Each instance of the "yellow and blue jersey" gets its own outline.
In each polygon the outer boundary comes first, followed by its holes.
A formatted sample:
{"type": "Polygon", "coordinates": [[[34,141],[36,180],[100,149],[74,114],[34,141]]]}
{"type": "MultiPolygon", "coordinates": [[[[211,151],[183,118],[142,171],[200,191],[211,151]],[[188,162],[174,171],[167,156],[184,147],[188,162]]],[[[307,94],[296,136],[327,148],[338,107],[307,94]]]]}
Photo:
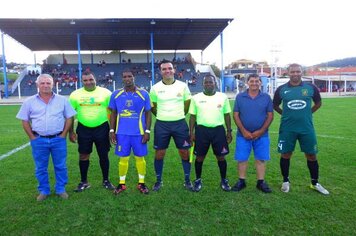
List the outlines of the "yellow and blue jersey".
{"type": "Polygon", "coordinates": [[[109,104],[109,108],[117,112],[116,127],[116,134],[133,135],[143,135],[146,128],[145,125],[146,125],[145,112],[151,110],[151,104],[149,95],[147,91],[143,89],[135,87],[137,89],[133,92],[126,92],[124,88],[114,91],[111,96],[109,104]]]}

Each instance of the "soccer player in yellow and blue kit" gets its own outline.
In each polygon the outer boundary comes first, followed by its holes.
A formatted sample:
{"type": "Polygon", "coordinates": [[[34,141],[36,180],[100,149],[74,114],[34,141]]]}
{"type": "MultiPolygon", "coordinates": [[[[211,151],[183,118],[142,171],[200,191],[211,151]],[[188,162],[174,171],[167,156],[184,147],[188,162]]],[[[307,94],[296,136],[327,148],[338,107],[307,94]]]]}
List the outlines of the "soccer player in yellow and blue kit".
{"type": "Polygon", "coordinates": [[[289,82],[278,87],[274,95],[273,102],[274,110],[281,114],[281,121],[279,130],[278,147],[278,152],[281,153],[280,165],[283,181],[281,191],[285,192],[289,192],[290,188],[289,173],[290,159],[294,150],[297,139],[298,141],[302,152],[304,152],[307,160],[307,165],[310,173],[311,181],[311,188],[323,194],[327,195],[329,193],[323,186],[318,183],[319,173],[319,167],[316,155],[318,151],[317,146],[317,141],[312,118],[312,114],[321,107],[321,98],[320,93],[316,86],[302,81],[302,67],[298,64],[292,64],[288,67],[288,71],[290,79],[289,82]],[[282,102],[282,108],[279,106],[282,102]]]}
{"type": "Polygon", "coordinates": [[[126,177],[128,170],[130,154],[131,154],[131,148],[135,156],[136,166],[138,173],[138,183],[137,187],[139,191],[147,195],[149,191],[145,184],[146,164],[144,157],[148,154],[147,143],[150,138],[151,114],[151,105],[148,92],[135,86],[134,77],[133,73],[128,70],[124,70],[122,77],[124,87],[113,92],[110,99],[109,108],[111,110],[110,123],[110,138],[112,143],[116,144],[115,152],[120,158],[118,169],[119,169],[119,184],[114,191],[114,194],[119,194],[125,190],[126,190],[126,177]]]}

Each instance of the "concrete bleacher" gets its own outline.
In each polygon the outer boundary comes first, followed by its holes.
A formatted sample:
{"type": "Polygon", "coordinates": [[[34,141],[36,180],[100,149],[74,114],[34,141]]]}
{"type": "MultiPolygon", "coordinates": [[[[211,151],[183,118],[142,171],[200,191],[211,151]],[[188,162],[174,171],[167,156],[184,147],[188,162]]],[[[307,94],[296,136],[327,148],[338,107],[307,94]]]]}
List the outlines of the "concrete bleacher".
{"type": "MultiPolygon", "coordinates": [[[[105,87],[112,91],[121,87],[122,87],[121,75],[124,70],[128,69],[134,72],[136,85],[149,91],[151,84],[151,63],[106,63],[105,66],[98,66],[98,64],[82,64],[82,71],[89,70],[95,74],[98,86],[105,87]]],[[[57,78],[64,73],[69,75],[71,77],[79,77],[78,64],[70,64],[54,65],[56,64],[49,65],[47,64],[41,73],[50,73],[58,83],[54,87],[54,91],[62,95],[68,95],[76,89],[76,85],[70,86],[68,83],[63,86],[62,81],[57,78]]],[[[175,65],[176,73],[175,77],[183,82],[187,82],[191,91],[193,93],[201,92],[203,90],[202,83],[202,79],[206,73],[197,73],[194,68],[194,65],[190,63],[179,63],[175,65]],[[196,79],[195,84],[188,83],[192,81],[193,75],[196,79]]],[[[34,82],[37,76],[25,75],[20,84],[21,96],[30,96],[36,94],[37,92],[36,84],[34,82]],[[31,86],[29,85],[29,81],[33,82],[31,86]]],[[[161,77],[158,68],[158,64],[155,64],[155,75],[154,82],[156,83],[161,80],[161,77]]],[[[18,88],[11,94],[14,96],[18,96],[18,88]]]]}

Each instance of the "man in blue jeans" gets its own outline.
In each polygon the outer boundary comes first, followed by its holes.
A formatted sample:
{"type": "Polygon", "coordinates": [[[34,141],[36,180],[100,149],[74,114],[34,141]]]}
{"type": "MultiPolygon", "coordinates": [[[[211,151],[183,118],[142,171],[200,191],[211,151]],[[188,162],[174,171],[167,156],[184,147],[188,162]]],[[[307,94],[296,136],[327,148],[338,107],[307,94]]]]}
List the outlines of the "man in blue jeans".
{"type": "Polygon", "coordinates": [[[68,177],[66,164],[67,154],[67,148],[66,137],[72,122],[72,118],[76,113],[65,97],[56,94],[52,92],[53,86],[53,78],[47,74],[40,74],[36,81],[39,93],[32,96],[25,100],[16,117],[22,121],[23,128],[30,140],[32,149],[32,153],[35,164],[35,174],[38,181],[38,190],[40,194],[37,197],[37,201],[44,201],[50,194],[50,186],[48,174],[48,168],[49,156],[51,155],[55,173],[56,184],[55,185],[55,191],[58,196],[64,199],[68,198],[65,187],[68,181],[68,177]]]}

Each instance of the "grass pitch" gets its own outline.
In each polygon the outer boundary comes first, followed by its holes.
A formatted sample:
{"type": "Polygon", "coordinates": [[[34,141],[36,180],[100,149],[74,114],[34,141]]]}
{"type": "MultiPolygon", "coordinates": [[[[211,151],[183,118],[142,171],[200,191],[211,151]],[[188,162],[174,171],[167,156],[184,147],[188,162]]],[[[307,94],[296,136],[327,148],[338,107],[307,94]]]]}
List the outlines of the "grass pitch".
{"type": "MultiPolygon", "coordinates": [[[[203,187],[200,193],[187,192],[183,187],[183,172],[180,160],[172,142],[166,156],[163,176],[164,186],[158,193],[152,192],[148,195],[141,195],[136,188],[137,176],[133,158],[131,158],[127,181],[128,190],[118,197],[101,187],[101,174],[97,155],[93,152],[88,177],[92,187],[81,194],[72,192],[80,180],[78,162],[77,145],[68,142],[68,162],[69,182],[66,188],[71,197],[65,201],[53,195],[44,202],[36,202],[35,198],[37,194],[31,148],[27,147],[0,161],[0,223],[1,235],[161,235],[356,235],[355,214],[356,185],[354,179],[356,171],[355,158],[355,142],[356,98],[324,98],[322,108],[314,114],[314,121],[318,138],[319,149],[320,183],[330,191],[330,196],[324,196],[309,189],[310,179],[305,159],[298,146],[291,162],[290,176],[291,180],[291,193],[283,193],[279,190],[282,180],[279,169],[279,156],[276,151],[279,117],[277,113],[270,129],[271,143],[271,159],[267,168],[266,179],[273,191],[271,194],[263,194],[255,189],[255,174],[253,158],[251,157],[246,189],[239,193],[222,191],[219,187],[219,176],[216,161],[210,152],[203,166],[203,187]]],[[[28,142],[28,138],[22,129],[20,121],[14,118],[20,106],[0,106],[1,127],[0,156],[28,142]]],[[[232,186],[237,181],[236,163],[233,159],[235,141],[230,146],[230,153],[227,157],[228,165],[228,177],[232,186]]],[[[151,139],[149,154],[146,158],[147,166],[146,183],[151,187],[155,181],[153,165],[154,152],[151,139]]],[[[111,182],[118,184],[117,170],[118,159],[111,150],[110,155],[111,164],[110,171],[111,182]]],[[[54,184],[52,164],[50,165],[51,184],[54,184]]],[[[195,176],[192,165],[192,180],[195,176]]]]}

